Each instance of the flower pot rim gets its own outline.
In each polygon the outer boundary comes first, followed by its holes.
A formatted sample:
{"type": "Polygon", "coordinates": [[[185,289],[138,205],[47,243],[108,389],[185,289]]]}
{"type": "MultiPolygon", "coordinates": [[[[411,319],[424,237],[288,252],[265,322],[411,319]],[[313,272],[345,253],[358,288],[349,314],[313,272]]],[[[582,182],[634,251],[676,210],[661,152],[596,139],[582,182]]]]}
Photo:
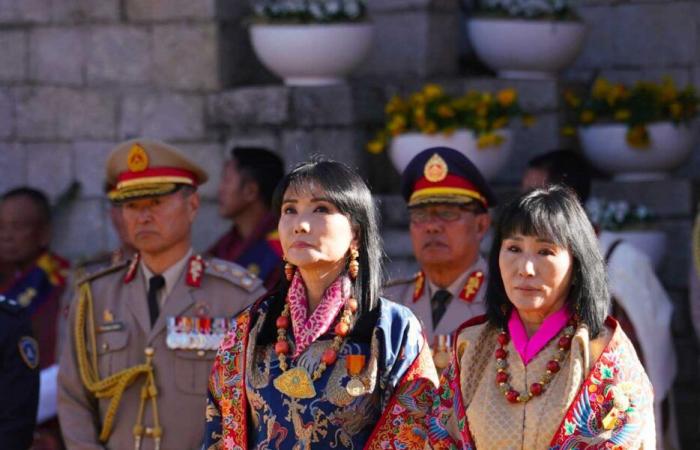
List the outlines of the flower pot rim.
{"type": "MultiPolygon", "coordinates": [[[[446,131],[438,131],[434,133],[428,133],[415,130],[409,130],[399,134],[393,138],[406,135],[424,135],[428,136],[445,135],[449,135],[453,134],[457,132],[469,132],[473,134],[476,134],[474,130],[464,127],[459,127],[450,132],[446,131]]],[[[512,131],[510,127],[503,127],[492,130],[494,132],[508,132],[512,131]]]]}
{"type": "MultiPolygon", "coordinates": [[[[629,128],[629,125],[624,122],[607,121],[603,122],[595,122],[588,124],[578,124],[576,128],[583,129],[589,129],[594,127],[601,128],[619,128],[617,127],[629,128]]],[[[655,121],[644,124],[644,126],[648,127],[652,126],[669,124],[676,128],[685,127],[691,127],[697,118],[692,119],[694,120],[679,122],[681,123],[675,123],[671,120],[663,120],[655,121]]]]}
{"type": "Polygon", "coordinates": [[[517,22],[531,24],[545,24],[550,25],[554,24],[577,25],[585,26],[586,24],[582,19],[553,19],[533,18],[511,17],[504,17],[494,16],[477,13],[467,18],[467,22],[474,21],[508,22],[517,22]]]}
{"type": "Polygon", "coordinates": [[[258,27],[263,28],[324,28],[345,27],[349,26],[356,27],[364,27],[373,26],[374,22],[370,20],[365,20],[361,21],[334,22],[322,23],[315,22],[311,23],[285,22],[256,22],[250,24],[250,28],[258,27]]]}

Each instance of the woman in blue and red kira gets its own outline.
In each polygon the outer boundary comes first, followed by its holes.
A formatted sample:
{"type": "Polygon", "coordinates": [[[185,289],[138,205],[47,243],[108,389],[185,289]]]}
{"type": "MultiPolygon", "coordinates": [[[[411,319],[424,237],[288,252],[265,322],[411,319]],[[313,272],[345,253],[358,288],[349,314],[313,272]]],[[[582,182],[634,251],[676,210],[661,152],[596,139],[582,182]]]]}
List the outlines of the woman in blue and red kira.
{"type": "Polygon", "coordinates": [[[382,448],[423,449],[426,438],[425,414],[429,408],[438,379],[419,322],[410,310],[380,297],[382,253],[375,206],[369,188],[356,173],[340,163],[329,161],[314,161],[300,165],[282,180],[275,195],[275,209],[281,213],[278,229],[286,263],[285,277],[278,290],[267,295],[236,317],[232,328],[220,347],[211,376],[204,448],[239,449],[382,448]]]}
{"type": "Polygon", "coordinates": [[[496,225],[489,266],[491,277],[486,287],[487,314],[466,323],[458,330],[451,364],[443,375],[430,418],[430,442],[433,449],[488,449],[656,449],[652,388],[632,345],[616,321],[605,316],[610,307],[604,265],[593,229],[575,195],[564,187],[552,186],[525,193],[504,207],[496,225]]]}

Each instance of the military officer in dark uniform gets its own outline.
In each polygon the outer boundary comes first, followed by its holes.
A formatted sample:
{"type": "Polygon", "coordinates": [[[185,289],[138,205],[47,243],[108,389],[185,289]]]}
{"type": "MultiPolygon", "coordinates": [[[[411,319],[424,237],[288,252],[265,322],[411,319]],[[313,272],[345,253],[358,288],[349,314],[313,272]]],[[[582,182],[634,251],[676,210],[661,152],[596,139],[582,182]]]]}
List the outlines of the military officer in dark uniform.
{"type": "Polygon", "coordinates": [[[26,450],[32,443],[37,411],[39,394],[39,357],[37,341],[32,337],[31,323],[27,314],[16,300],[0,296],[0,448],[4,450],[26,450]]]}

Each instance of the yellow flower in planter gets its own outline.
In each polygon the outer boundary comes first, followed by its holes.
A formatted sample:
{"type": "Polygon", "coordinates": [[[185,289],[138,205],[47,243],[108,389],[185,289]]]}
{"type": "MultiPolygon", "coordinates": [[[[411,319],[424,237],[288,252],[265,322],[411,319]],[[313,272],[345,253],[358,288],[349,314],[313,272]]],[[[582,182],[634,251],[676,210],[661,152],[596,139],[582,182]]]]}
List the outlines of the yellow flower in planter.
{"type": "Polygon", "coordinates": [[[641,125],[630,128],[627,132],[626,139],[629,145],[635,148],[643,149],[649,147],[650,143],[648,132],[645,126],[641,125]]]}
{"type": "Polygon", "coordinates": [[[436,84],[427,84],[420,91],[401,96],[393,96],[385,106],[386,122],[383,128],[367,145],[367,150],[372,153],[378,153],[386,149],[393,137],[409,132],[450,135],[460,128],[470,130],[475,134],[481,148],[500,145],[504,138],[497,131],[507,127],[512,118],[524,115],[519,105],[517,90],[510,88],[503,89],[495,93],[471,90],[464,94],[456,96],[448,95],[441,86],[436,84]]]}
{"type": "Polygon", "coordinates": [[[660,82],[640,81],[629,87],[621,83],[612,84],[604,78],[597,78],[590,86],[586,95],[580,97],[571,90],[564,91],[564,103],[572,110],[570,127],[585,126],[600,123],[622,123],[628,125],[627,141],[630,146],[641,149],[650,146],[649,138],[646,126],[655,122],[671,122],[676,125],[689,122],[696,117],[700,99],[691,85],[679,90],[671,78],[666,77],[660,82]]]}

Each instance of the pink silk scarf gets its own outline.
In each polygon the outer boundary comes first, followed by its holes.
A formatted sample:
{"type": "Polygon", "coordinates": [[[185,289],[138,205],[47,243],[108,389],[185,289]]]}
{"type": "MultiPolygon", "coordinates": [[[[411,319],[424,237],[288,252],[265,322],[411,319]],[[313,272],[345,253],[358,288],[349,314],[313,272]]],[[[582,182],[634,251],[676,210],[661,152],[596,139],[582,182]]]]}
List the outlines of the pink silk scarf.
{"type": "Polygon", "coordinates": [[[527,365],[554,337],[558,335],[567,324],[572,314],[566,306],[565,306],[545,319],[539,328],[532,337],[528,338],[526,330],[521,318],[516,309],[512,310],[508,323],[508,328],[514,347],[518,352],[524,364],[527,365]]]}
{"type": "Polygon", "coordinates": [[[337,278],[325,291],[320,303],[310,316],[306,288],[298,270],[292,280],[287,295],[287,300],[289,304],[295,344],[295,350],[292,357],[296,358],[312,343],[327,331],[333,323],[339,312],[349,297],[351,284],[349,278],[344,275],[337,278]]]}

